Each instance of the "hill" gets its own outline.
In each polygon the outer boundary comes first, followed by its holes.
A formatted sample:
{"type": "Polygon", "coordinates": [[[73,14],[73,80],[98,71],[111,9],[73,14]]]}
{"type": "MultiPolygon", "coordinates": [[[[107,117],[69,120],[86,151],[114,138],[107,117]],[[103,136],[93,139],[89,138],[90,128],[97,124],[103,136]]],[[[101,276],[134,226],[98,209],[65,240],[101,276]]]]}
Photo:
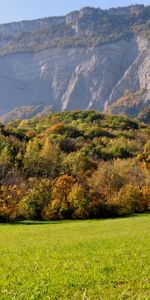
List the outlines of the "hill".
{"type": "MultiPolygon", "coordinates": [[[[105,10],[87,7],[62,17],[54,17],[30,21],[25,21],[0,25],[0,84],[1,88],[0,101],[0,116],[6,121],[15,117],[14,110],[21,111],[23,107],[43,104],[45,106],[51,107],[53,111],[58,111],[82,109],[94,109],[98,111],[105,111],[128,93],[133,94],[144,91],[139,101],[141,104],[134,109],[134,100],[130,99],[134,116],[141,112],[149,105],[150,97],[149,73],[150,67],[150,6],[138,5],[132,5],[128,7],[105,10]]],[[[127,113],[126,103],[122,108],[123,113],[127,113]]],[[[31,117],[30,113],[26,116],[31,117]]]]}
{"type": "Polygon", "coordinates": [[[106,217],[120,216],[137,212],[142,212],[149,209],[150,203],[150,127],[138,121],[121,116],[114,116],[106,115],[93,111],[76,111],[51,114],[42,118],[34,118],[30,120],[16,121],[0,126],[0,221],[23,219],[42,219],[47,220],[54,219],[106,217]]]}

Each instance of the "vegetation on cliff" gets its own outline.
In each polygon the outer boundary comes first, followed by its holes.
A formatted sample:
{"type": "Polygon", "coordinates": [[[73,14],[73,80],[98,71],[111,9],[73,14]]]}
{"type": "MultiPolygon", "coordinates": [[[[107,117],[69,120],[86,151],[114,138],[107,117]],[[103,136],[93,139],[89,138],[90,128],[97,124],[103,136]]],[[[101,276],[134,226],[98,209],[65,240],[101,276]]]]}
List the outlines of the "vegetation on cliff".
{"type": "MultiPolygon", "coordinates": [[[[150,6],[138,5],[134,5],[128,7],[105,10],[90,8],[91,7],[84,8],[79,11],[71,13],[65,17],[59,18],[47,18],[40,20],[35,20],[35,26],[33,21],[20,23],[20,29],[15,30],[9,31],[9,24],[4,25],[0,30],[2,33],[0,41],[2,45],[0,52],[0,56],[12,53],[35,51],[57,47],[63,48],[84,47],[98,46],[103,44],[125,39],[125,40],[129,40],[135,35],[139,35],[149,40],[150,32],[150,25],[149,21],[150,17],[150,6]]],[[[18,27],[19,29],[19,22],[18,27]]]]}

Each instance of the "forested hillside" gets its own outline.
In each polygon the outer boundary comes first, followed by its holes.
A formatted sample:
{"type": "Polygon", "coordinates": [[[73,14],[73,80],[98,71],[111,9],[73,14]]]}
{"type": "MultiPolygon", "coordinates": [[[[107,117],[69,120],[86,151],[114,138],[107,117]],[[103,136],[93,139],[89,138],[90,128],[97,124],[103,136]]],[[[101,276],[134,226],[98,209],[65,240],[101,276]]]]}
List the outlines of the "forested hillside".
{"type": "Polygon", "coordinates": [[[0,220],[3,221],[23,219],[37,219],[50,220],[72,218],[82,218],[105,217],[120,216],[137,212],[142,212],[149,209],[150,203],[150,127],[135,120],[120,116],[109,116],[93,111],[75,111],[61,113],[51,114],[45,117],[13,122],[0,126],[0,220]]]}

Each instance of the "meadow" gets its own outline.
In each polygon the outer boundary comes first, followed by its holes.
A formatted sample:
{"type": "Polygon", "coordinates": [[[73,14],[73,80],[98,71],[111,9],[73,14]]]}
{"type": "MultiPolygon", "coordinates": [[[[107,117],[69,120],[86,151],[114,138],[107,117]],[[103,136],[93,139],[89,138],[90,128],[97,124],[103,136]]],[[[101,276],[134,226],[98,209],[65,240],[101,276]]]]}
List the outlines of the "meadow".
{"type": "Polygon", "coordinates": [[[125,299],[146,300],[150,299],[150,270],[149,265],[150,257],[149,253],[150,247],[150,215],[144,214],[125,218],[78,221],[40,222],[23,222],[15,224],[0,224],[0,300],[39,300],[37,299],[50,300],[58,299],[67,300],[113,300],[125,299]]]}

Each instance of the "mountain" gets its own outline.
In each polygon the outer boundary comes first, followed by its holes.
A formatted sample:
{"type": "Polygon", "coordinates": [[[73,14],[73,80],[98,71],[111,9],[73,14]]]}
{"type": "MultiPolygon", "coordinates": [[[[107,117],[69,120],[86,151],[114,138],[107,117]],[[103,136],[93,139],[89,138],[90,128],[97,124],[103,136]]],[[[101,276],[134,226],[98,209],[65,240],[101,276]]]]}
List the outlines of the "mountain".
{"type": "Polygon", "coordinates": [[[0,120],[1,120],[2,123],[7,123],[12,120],[19,120],[26,119],[30,119],[36,116],[40,118],[40,117],[44,116],[53,112],[53,109],[51,105],[47,106],[42,104],[30,104],[22,106],[21,107],[17,107],[1,116],[0,120]]]}
{"type": "Polygon", "coordinates": [[[138,5],[132,5],[127,7],[105,10],[87,7],[62,17],[53,17],[30,21],[25,21],[0,25],[0,112],[1,120],[6,121],[17,117],[24,118],[22,111],[26,111],[25,118],[30,117],[39,113],[40,111],[44,113],[52,111],[77,110],[89,110],[93,109],[101,112],[105,112],[125,114],[132,116],[136,116],[149,107],[150,103],[150,6],[138,5]],[[30,113],[30,107],[33,112],[33,114],[30,113]]]}

